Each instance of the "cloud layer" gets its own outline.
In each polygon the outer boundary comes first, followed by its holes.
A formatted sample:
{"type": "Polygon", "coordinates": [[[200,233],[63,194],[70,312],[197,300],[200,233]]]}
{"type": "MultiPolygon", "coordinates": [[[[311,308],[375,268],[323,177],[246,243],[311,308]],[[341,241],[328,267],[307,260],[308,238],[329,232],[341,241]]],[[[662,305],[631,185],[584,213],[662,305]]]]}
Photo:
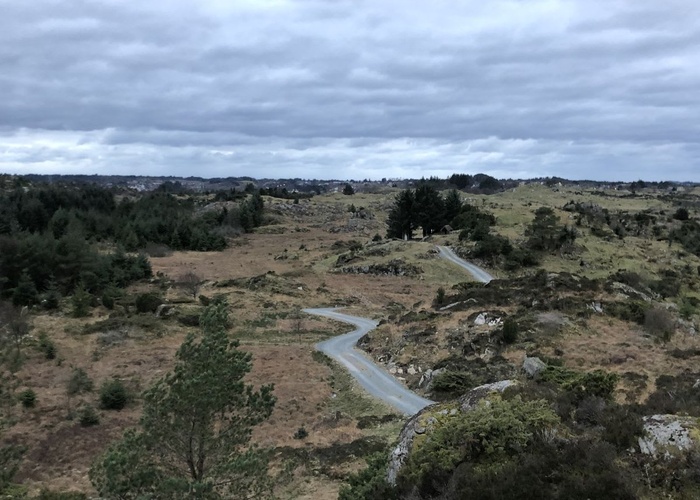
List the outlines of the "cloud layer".
{"type": "Polygon", "coordinates": [[[0,171],[19,172],[330,178],[413,177],[483,172],[502,177],[552,176],[617,180],[664,179],[700,181],[700,45],[699,4],[682,0],[639,2],[628,0],[435,1],[361,0],[198,0],[134,2],[130,0],[7,0],[0,21],[0,171]]]}

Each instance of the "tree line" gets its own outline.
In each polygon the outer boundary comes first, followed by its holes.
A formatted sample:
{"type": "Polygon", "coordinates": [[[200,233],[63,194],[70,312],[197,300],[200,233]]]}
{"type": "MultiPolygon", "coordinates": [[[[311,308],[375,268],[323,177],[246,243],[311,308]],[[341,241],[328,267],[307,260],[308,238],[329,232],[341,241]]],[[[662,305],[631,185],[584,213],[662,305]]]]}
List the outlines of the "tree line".
{"type": "Polygon", "coordinates": [[[154,244],[178,250],[217,251],[226,247],[226,236],[232,230],[249,231],[263,223],[264,202],[259,192],[250,193],[231,209],[198,210],[202,200],[194,196],[171,194],[178,189],[167,189],[135,196],[118,195],[114,190],[93,185],[17,185],[0,193],[0,298],[11,299],[18,305],[29,305],[39,302],[48,291],[69,294],[81,283],[90,293],[100,293],[110,286],[121,287],[152,274],[146,255],[132,255],[154,244]],[[97,246],[115,248],[111,254],[100,251],[97,246]]]}

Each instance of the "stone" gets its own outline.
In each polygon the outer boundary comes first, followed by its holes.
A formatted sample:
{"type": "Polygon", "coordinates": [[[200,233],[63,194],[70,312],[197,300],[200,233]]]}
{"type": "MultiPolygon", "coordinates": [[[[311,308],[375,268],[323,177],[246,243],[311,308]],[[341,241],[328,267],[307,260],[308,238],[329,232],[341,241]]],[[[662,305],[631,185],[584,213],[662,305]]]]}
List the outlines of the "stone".
{"type": "Polygon", "coordinates": [[[173,315],[176,311],[174,306],[170,304],[160,304],[157,308],[155,312],[155,316],[158,317],[168,317],[173,315]]]}
{"type": "Polygon", "coordinates": [[[603,313],[603,309],[601,303],[599,302],[593,302],[587,305],[588,309],[589,309],[596,313],[601,314],[603,313]]]}
{"type": "Polygon", "coordinates": [[[522,368],[525,373],[530,377],[534,377],[546,368],[548,366],[540,358],[536,357],[528,357],[526,356],[523,362],[522,368]]]}
{"type": "Polygon", "coordinates": [[[413,365],[410,365],[407,370],[406,373],[409,375],[414,375],[418,372],[417,371],[413,365]]]}
{"type": "Polygon", "coordinates": [[[494,350],[489,347],[487,347],[484,351],[484,353],[480,355],[480,358],[486,363],[488,363],[492,361],[496,354],[495,350],[494,350]]]}
{"type": "Polygon", "coordinates": [[[643,418],[644,424],[645,436],[638,438],[639,451],[643,454],[654,456],[662,456],[669,458],[691,448],[694,444],[693,436],[698,434],[698,419],[694,417],[687,417],[675,415],[651,415],[643,418]]]}
{"type": "Polygon", "coordinates": [[[478,315],[474,321],[474,325],[479,326],[485,325],[487,321],[487,315],[484,313],[482,313],[478,315]]]}

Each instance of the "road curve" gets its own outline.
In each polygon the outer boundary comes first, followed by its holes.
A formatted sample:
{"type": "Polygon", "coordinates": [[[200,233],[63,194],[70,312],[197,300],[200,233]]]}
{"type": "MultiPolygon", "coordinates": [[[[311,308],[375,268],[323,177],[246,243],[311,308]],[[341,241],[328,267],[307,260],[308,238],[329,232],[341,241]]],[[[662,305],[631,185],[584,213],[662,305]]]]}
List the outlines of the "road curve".
{"type": "Polygon", "coordinates": [[[437,245],[441,257],[453,263],[458,265],[466,270],[477,280],[483,283],[488,283],[494,279],[490,274],[477,266],[466,261],[457,256],[449,247],[437,245]]]}
{"type": "MultiPolygon", "coordinates": [[[[406,415],[412,415],[434,402],[419,396],[405,387],[394,377],[372,361],[365,353],[356,348],[356,344],[361,337],[377,327],[377,322],[370,319],[348,315],[339,312],[334,308],[321,308],[317,309],[303,309],[307,313],[326,317],[357,326],[355,330],[349,333],[332,338],[317,344],[316,348],[345,366],[362,387],[368,392],[406,415]]],[[[477,280],[484,283],[490,282],[493,278],[490,274],[478,267],[458,257],[450,248],[443,246],[437,246],[441,257],[461,267],[467,271],[477,280]]]]}
{"type": "Polygon", "coordinates": [[[324,308],[320,309],[303,309],[307,313],[326,317],[354,325],[358,327],[352,332],[332,338],[317,344],[316,348],[337,361],[347,368],[351,374],[367,392],[380,399],[397,410],[407,415],[412,415],[434,402],[419,396],[408,389],[399,381],[375,363],[362,352],[355,347],[359,339],[367,333],[377,327],[377,322],[370,319],[348,315],[339,312],[334,308],[324,308]]]}

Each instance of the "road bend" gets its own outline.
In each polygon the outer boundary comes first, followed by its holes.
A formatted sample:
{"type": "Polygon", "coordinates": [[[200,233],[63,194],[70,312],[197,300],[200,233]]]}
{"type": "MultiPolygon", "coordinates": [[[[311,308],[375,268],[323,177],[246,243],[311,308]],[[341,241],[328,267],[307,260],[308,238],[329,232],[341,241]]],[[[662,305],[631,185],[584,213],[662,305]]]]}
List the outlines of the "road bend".
{"type": "Polygon", "coordinates": [[[381,367],[376,364],[363,352],[356,348],[356,344],[361,337],[377,327],[377,322],[370,319],[348,315],[339,312],[334,308],[324,308],[320,309],[304,309],[307,313],[326,317],[354,325],[356,329],[349,333],[331,338],[316,345],[316,348],[343,365],[367,392],[404,414],[412,415],[434,402],[418,395],[408,389],[398,380],[381,367]]]}
{"type": "MultiPolygon", "coordinates": [[[[349,333],[331,338],[317,344],[316,348],[343,365],[366,391],[402,413],[412,415],[434,402],[418,395],[408,389],[398,380],[390,374],[382,367],[376,364],[363,352],[356,348],[358,340],[363,336],[377,327],[377,322],[373,320],[341,313],[335,308],[319,308],[315,309],[303,309],[307,313],[326,317],[354,325],[356,329],[349,333]]],[[[437,246],[441,257],[463,268],[477,280],[484,283],[490,282],[493,278],[490,274],[478,267],[458,257],[450,248],[443,246],[437,246]]]]}

